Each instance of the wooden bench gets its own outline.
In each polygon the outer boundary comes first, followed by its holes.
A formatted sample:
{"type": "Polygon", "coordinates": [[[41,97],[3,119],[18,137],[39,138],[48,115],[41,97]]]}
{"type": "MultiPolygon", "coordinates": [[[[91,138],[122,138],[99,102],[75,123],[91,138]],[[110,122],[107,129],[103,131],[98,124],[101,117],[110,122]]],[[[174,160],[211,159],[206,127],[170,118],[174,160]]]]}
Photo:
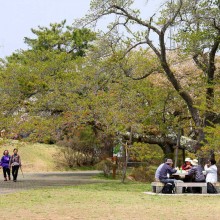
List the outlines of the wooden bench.
{"type": "Polygon", "coordinates": [[[151,184],[152,188],[152,192],[157,193],[161,193],[162,190],[164,186],[164,183],[157,181],[159,182],[152,182],[151,184]]]}
{"type": "Polygon", "coordinates": [[[176,190],[176,194],[182,194],[183,192],[183,187],[201,187],[202,189],[202,194],[207,194],[207,183],[195,182],[176,182],[175,184],[176,190]]]}

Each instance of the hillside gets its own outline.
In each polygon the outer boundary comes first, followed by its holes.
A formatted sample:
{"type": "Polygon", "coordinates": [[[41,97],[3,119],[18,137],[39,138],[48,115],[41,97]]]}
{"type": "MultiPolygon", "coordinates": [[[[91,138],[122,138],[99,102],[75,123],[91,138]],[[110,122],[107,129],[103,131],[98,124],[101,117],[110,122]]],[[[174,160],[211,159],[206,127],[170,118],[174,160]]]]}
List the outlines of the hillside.
{"type": "Polygon", "coordinates": [[[23,172],[38,172],[57,171],[61,171],[65,169],[63,168],[57,168],[57,160],[59,153],[59,148],[55,145],[37,144],[36,142],[35,144],[20,142],[21,141],[10,140],[4,141],[2,140],[0,144],[0,150],[1,156],[5,148],[9,150],[10,156],[13,152],[13,148],[18,148],[19,153],[21,157],[22,163],[23,172]]]}

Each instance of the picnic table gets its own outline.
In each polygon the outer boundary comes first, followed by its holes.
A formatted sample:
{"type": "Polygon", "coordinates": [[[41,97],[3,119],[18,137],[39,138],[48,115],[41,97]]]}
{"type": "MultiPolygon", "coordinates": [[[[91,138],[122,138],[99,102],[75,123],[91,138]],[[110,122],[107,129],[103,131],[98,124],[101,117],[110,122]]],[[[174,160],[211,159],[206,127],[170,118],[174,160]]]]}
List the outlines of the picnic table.
{"type": "MultiPolygon", "coordinates": [[[[178,194],[182,194],[183,192],[183,187],[200,187],[202,188],[201,192],[202,194],[206,194],[207,192],[207,183],[203,182],[205,183],[197,182],[176,182],[175,185],[176,189],[175,193],[178,194]]],[[[164,183],[158,182],[152,182],[151,185],[152,187],[152,191],[156,193],[161,193],[162,189],[163,189],[164,183]]]]}
{"type": "MultiPolygon", "coordinates": [[[[202,194],[206,194],[207,192],[207,183],[205,182],[192,182],[189,175],[188,176],[188,172],[183,170],[178,170],[176,173],[172,174],[172,177],[178,180],[183,180],[187,178],[189,178],[190,179],[186,182],[180,181],[175,182],[175,189],[176,187],[175,193],[178,194],[182,194],[183,192],[184,187],[188,188],[188,187],[192,188],[197,187],[201,188],[201,192],[202,194]]],[[[161,193],[162,189],[164,185],[164,183],[158,182],[152,182],[151,184],[152,188],[152,191],[156,193],[161,193]]],[[[218,192],[219,194],[220,192],[220,183],[216,183],[212,184],[214,185],[218,192]]],[[[205,176],[205,173],[204,174],[205,176]]]]}
{"type": "Polygon", "coordinates": [[[179,178],[184,179],[187,175],[188,177],[188,172],[183,170],[182,171],[178,171],[175,173],[171,175],[174,177],[175,177],[175,179],[179,177],[179,178]]]}

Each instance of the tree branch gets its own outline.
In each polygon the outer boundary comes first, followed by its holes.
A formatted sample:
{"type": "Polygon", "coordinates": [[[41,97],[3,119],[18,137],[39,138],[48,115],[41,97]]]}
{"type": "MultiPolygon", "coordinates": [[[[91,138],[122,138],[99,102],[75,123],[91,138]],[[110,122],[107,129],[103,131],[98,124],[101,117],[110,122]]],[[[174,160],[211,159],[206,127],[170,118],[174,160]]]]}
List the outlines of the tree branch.
{"type": "Polygon", "coordinates": [[[215,41],[211,49],[209,56],[209,63],[208,76],[212,81],[213,79],[213,78],[215,70],[215,56],[220,44],[220,31],[218,31],[218,36],[217,36],[215,41]]]}
{"type": "Polygon", "coordinates": [[[156,27],[152,26],[149,22],[145,22],[142,20],[136,17],[135,17],[128,12],[123,8],[119,7],[121,6],[115,5],[113,5],[108,8],[110,9],[115,9],[120,11],[122,12],[113,11],[115,10],[111,11],[110,12],[110,13],[119,14],[117,15],[122,15],[133,21],[137,22],[137,24],[139,24],[143,26],[147,27],[151,29],[156,33],[157,33],[159,36],[160,32],[156,27]]]}
{"type": "MultiPolygon", "coordinates": [[[[126,132],[127,133],[119,133],[118,135],[123,137],[125,140],[129,140],[132,134],[132,141],[134,142],[138,142],[151,144],[155,144],[164,146],[166,144],[170,145],[174,147],[176,146],[177,140],[177,135],[154,135],[142,134],[126,132]]],[[[197,141],[192,139],[185,136],[181,136],[180,139],[180,149],[185,149],[191,152],[195,153],[198,147],[198,143],[197,141]]]]}
{"type": "Polygon", "coordinates": [[[169,26],[171,26],[180,12],[181,8],[182,8],[182,4],[183,4],[182,0],[179,0],[179,7],[178,8],[171,19],[170,18],[166,24],[165,24],[161,30],[162,33],[166,33],[165,32],[169,26]]]}
{"type": "Polygon", "coordinates": [[[198,53],[193,55],[193,59],[197,66],[205,73],[207,73],[207,65],[204,61],[203,63],[199,61],[198,56],[199,58],[199,54],[198,53]]]}

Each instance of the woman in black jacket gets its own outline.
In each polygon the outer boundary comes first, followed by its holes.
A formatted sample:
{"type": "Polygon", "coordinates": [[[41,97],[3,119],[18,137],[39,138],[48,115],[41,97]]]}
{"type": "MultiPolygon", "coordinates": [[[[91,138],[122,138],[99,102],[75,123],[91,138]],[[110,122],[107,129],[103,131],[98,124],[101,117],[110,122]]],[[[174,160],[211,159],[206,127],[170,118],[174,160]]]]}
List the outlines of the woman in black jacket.
{"type": "Polygon", "coordinates": [[[18,156],[18,150],[15,148],[13,151],[13,155],[11,156],[9,164],[10,164],[10,167],[12,167],[12,171],[13,181],[15,182],[17,181],[17,177],[19,168],[21,165],[21,159],[19,154],[18,156]]]}

